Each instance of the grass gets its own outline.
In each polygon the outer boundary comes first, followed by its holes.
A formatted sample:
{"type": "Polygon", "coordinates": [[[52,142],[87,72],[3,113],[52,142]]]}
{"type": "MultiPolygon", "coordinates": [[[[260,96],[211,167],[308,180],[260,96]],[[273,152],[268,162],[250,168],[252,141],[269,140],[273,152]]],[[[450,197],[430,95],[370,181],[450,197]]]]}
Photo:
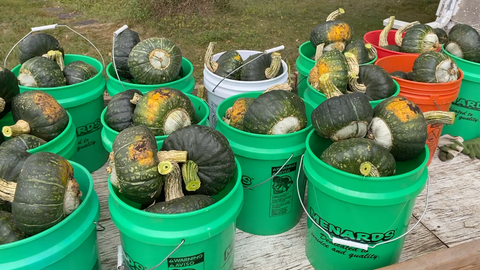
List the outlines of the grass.
{"type": "MultiPolygon", "coordinates": [[[[195,14],[187,14],[175,13],[159,18],[158,6],[156,13],[148,4],[150,0],[85,0],[81,1],[73,0],[50,1],[40,0],[1,0],[0,7],[2,14],[0,21],[0,58],[2,62],[14,44],[30,31],[31,27],[57,23],[70,26],[93,42],[101,52],[107,64],[111,61],[112,36],[114,31],[125,24],[140,34],[142,39],[153,37],[168,37],[180,47],[183,55],[193,63],[196,82],[202,82],[203,57],[209,41],[217,41],[216,53],[231,49],[262,50],[285,44],[285,49],[282,54],[293,67],[298,56],[298,47],[309,39],[311,30],[319,23],[323,21],[330,12],[340,7],[344,8],[346,12],[341,18],[352,26],[355,38],[362,38],[366,32],[383,28],[382,21],[392,15],[401,20],[408,21],[418,20],[423,23],[434,21],[439,0],[372,0],[368,1],[338,0],[309,0],[297,1],[275,0],[240,0],[230,1],[230,6],[217,9],[200,10],[195,14]],[[86,20],[94,20],[94,24],[82,25],[86,20]]],[[[67,29],[58,28],[47,32],[56,37],[64,48],[66,53],[85,54],[99,59],[98,54],[90,44],[67,29]]],[[[11,69],[18,64],[18,54],[15,50],[8,58],[7,67],[11,69]]]]}

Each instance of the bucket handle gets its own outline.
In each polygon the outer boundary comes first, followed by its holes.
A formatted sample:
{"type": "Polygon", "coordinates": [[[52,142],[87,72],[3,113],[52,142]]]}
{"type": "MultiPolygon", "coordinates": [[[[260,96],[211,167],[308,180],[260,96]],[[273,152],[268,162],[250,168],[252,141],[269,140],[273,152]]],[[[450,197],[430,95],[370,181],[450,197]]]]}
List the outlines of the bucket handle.
{"type": "Polygon", "coordinates": [[[35,32],[46,30],[54,29],[58,27],[65,27],[67,28],[84,39],[92,45],[98,53],[99,54],[102,61],[103,66],[105,69],[105,62],[103,57],[101,53],[97,47],[88,39],[84,36],[79,33],[68,26],[66,25],[59,25],[57,22],[56,24],[40,26],[31,28],[31,31],[18,41],[10,50],[5,58],[4,63],[4,68],[7,68],[7,61],[8,57],[12,52],[17,45],[27,37],[31,34],[35,32]]]}
{"type": "MultiPolygon", "coordinates": [[[[117,248],[117,270],[125,270],[124,257],[125,259],[126,255],[121,245],[118,245],[117,248]]],[[[179,245],[176,246],[160,263],[153,267],[147,270],[152,270],[157,268],[165,262],[173,253],[185,243],[185,239],[182,239],[182,240],[179,245]]]]}
{"type": "MultiPolygon", "coordinates": [[[[339,244],[362,249],[364,250],[368,250],[368,248],[374,248],[380,245],[392,242],[397,240],[405,236],[409,233],[420,223],[424,216],[427,210],[428,206],[429,191],[430,181],[430,176],[428,176],[427,181],[427,187],[425,207],[423,213],[414,225],[407,231],[403,234],[395,238],[382,242],[378,243],[374,245],[370,245],[353,241],[343,239],[335,237],[333,237],[312,218],[308,212],[301,197],[298,185],[300,174],[300,170],[297,175],[296,186],[297,184],[297,192],[299,199],[301,205],[308,218],[331,239],[334,244],[338,243],[339,244]]],[[[303,164],[303,159],[304,155],[301,155],[300,166],[304,165],[303,164]]]]}
{"type": "MultiPolygon", "coordinates": [[[[269,178],[262,182],[254,186],[250,187],[243,187],[244,190],[252,189],[256,187],[260,186],[266,183],[270,180],[272,179],[279,174],[279,173],[283,168],[292,158],[294,154],[292,153],[290,156],[282,166],[278,169],[276,173],[269,178]]],[[[301,164],[300,165],[301,167],[301,164]]]]}
{"type": "Polygon", "coordinates": [[[95,224],[96,230],[97,232],[101,231],[105,231],[105,227],[102,225],[101,224],[99,221],[94,221],[93,223],[95,224]]]}

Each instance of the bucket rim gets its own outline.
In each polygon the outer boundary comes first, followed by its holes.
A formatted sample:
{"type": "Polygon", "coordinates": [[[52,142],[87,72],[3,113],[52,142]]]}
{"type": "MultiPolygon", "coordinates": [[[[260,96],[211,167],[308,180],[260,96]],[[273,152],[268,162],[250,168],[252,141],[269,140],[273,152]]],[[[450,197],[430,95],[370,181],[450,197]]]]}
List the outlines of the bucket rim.
{"type": "Polygon", "coordinates": [[[480,68],[480,63],[477,63],[472,61],[466,60],[462,58],[456,56],[452,54],[445,49],[445,44],[443,44],[441,48],[442,52],[444,53],[453,59],[455,62],[458,61],[462,63],[467,65],[471,65],[475,67],[476,68],[480,68]]]}
{"type": "MultiPolygon", "coordinates": [[[[156,88],[169,87],[173,84],[177,84],[185,81],[191,78],[194,70],[194,67],[191,61],[184,57],[182,57],[182,67],[185,62],[190,68],[190,71],[180,79],[172,81],[167,83],[159,84],[139,84],[126,82],[122,81],[121,83],[125,86],[126,89],[134,89],[151,88],[155,89],[156,88]]],[[[107,65],[106,69],[106,73],[108,79],[117,84],[120,84],[120,81],[115,77],[110,74],[109,70],[114,68],[112,62],[111,62],[107,65]]]]}
{"type": "Polygon", "coordinates": [[[87,202],[93,200],[94,193],[93,184],[93,179],[89,171],[80,164],[74,161],[68,160],[68,162],[73,166],[74,172],[80,170],[84,175],[85,173],[87,180],[88,178],[89,185],[87,193],[77,209],[74,210],[71,214],[66,217],[61,221],[48,229],[30,237],[10,243],[2,245],[0,245],[0,250],[5,249],[16,247],[38,240],[47,235],[55,232],[59,227],[64,226],[64,224],[69,222],[77,216],[81,212],[86,208],[87,202]]]}
{"type": "MultiPolygon", "coordinates": [[[[306,41],[300,45],[298,49],[299,57],[300,58],[302,58],[312,64],[315,64],[315,60],[311,59],[304,54],[302,53],[302,49],[307,46],[310,45],[313,47],[313,45],[311,45],[311,41],[306,41]]],[[[378,58],[378,54],[374,56],[376,57],[368,62],[361,64],[358,65],[360,66],[365,65],[374,64],[378,58]]],[[[363,40],[365,44],[365,40],[363,40]]]]}
{"type": "Polygon", "coordinates": [[[73,119],[71,115],[68,111],[66,111],[69,119],[69,121],[67,125],[63,131],[57,136],[53,139],[44,144],[39,146],[32,149],[27,150],[29,153],[31,150],[35,150],[35,152],[43,152],[44,150],[48,150],[49,147],[54,144],[58,144],[59,141],[63,140],[67,133],[68,134],[72,128],[73,124],[73,119]]]}
{"type": "Polygon", "coordinates": [[[217,208],[226,201],[232,198],[241,188],[243,192],[243,185],[241,182],[241,170],[240,163],[235,156],[235,161],[237,168],[237,176],[235,180],[235,184],[229,192],[222,198],[211,205],[201,209],[185,213],[169,214],[150,213],[143,210],[138,209],[131,206],[126,203],[116,195],[110,180],[110,174],[108,177],[108,189],[113,200],[117,203],[124,209],[133,213],[139,215],[146,217],[160,219],[179,219],[187,217],[196,216],[208,212],[212,211],[217,208]]]}
{"type": "Polygon", "coordinates": [[[352,178],[356,180],[375,182],[383,182],[391,180],[399,180],[403,178],[408,175],[417,173],[418,169],[422,168],[426,168],[430,157],[430,152],[427,144],[424,145],[425,157],[420,165],[414,169],[408,172],[401,174],[397,175],[397,174],[391,176],[371,177],[365,177],[362,175],[357,175],[350,173],[337,169],[330,165],[324,162],[318,157],[315,154],[312,150],[309,142],[311,138],[315,132],[313,129],[308,135],[306,141],[306,154],[310,155],[317,162],[323,165],[323,167],[337,174],[341,175],[345,177],[352,178]]]}
{"type": "MultiPolygon", "coordinates": [[[[299,136],[299,134],[308,133],[312,127],[311,123],[301,130],[292,133],[284,134],[277,134],[273,135],[252,133],[240,130],[231,126],[226,124],[222,119],[219,113],[219,108],[223,106],[228,102],[232,100],[236,100],[244,96],[249,96],[253,94],[260,94],[265,91],[250,91],[252,92],[247,92],[231,96],[225,99],[218,105],[215,113],[217,118],[217,124],[222,123],[220,124],[226,128],[230,131],[234,132],[243,136],[248,136],[265,139],[274,137],[275,138],[287,138],[295,136],[299,136]]],[[[313,106],[302,98],[301,98],[304,102],[306,106],[310,106],[314,110],[313,106]]]]}
{"type": "MultiPolygon", "coordinates": [[[[104,68],[102,63],[95,58],[90,56],[85,55],[73,54],[65,54],[65,57],[81,57],[90,58],[89,60],[95,61],[101,68],[100,69],[95,76],[85,81],[78,83],[70,85],[61,86],[55,87],[45,87],[41,88],[37,87],[31,87],[19,85],[19,87],[29,91],[34,90],[40,90],[44,91],[48,93],[48,91],[63,90],[68,91],[66,90],[71,90],[71,88],[75,88],[85,86],[85,85],[90,83],[95,80],[99,80],[99,77],[103,77],[103,72],[104,68]]],[[[20,70],[21,64],[20,64],[16,66],[11,70],[20,70]]]]}

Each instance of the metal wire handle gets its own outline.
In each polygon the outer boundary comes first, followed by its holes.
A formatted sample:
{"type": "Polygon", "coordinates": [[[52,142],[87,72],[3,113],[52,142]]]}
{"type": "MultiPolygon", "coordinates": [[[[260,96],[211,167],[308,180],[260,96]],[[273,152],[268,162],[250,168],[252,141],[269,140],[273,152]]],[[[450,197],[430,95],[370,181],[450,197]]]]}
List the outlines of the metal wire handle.
{"type": "Polygon", "coordinates": [[[93,46],[100,56],[102,63],[102,64],[105,69],[105,62],[103,57],[101,53],[97,47],[88,39],[79,33],[68,26],[67,25],[51,24],[53,25],[49,25],[34,27],[32,27],[30,32],[27,34],[14,45],[8,53],[6,57],[5,58],[4,64],[4,68],[7,68],[7,60],[9,56],[17,45],[32,33],[45,30],[55,29],[58,27],[65,27],[67,28],[84,39],[88,42],[93,46]]]}
{"type": "Polygon", "coordinates": [[[279,173],[283,168],[291,159],[293,157],[293,153],[292,153],[285,163],[278,169],[276,173],[269,178],[262,182],[254,186],[250,187],[246,187],[242,188],[245,190],[249,189],[253,189],[254,188],[262,185],[266,183],[270,180],[272,179],[279,174],[279,173]]]}
{"type": "MultiPolygon", "coordinates": [[[[397,240],[405,236],[409,233],[420,223],[424,216],[427,210],[428,206],[429,191],[430,181],[430,176],[428,176],[427,181],[427,187],[425,207],[423,213],[414,225],[408,230],[403,234],[395,238],[382,242],[378,243],[374,245],[370,245],[353,241],[343,239],[331,236],[329,232],[328,232],[318,224],[316,222],[310,215],[307,210],[301,197],[298,186],[298,182],[300,175],[300,170],[297,176],[296,182],[297,188],[297,192],[300,202],[300,203],[308,218],[331,239],[334,244],[336,243],[362,249],[364,250],[368,250],[368,248],[374,248],[380,245],[392,242],[397,240]]],[[[304,155],[302,155],[300,162],[300,168],[303,164],[303,159],[304,155]]]]}
{"type": "MultiPolygon", "coordinates": [[[[117,247],[117,270],[123,270],[125,269],[124,260],[123,258],[127,257],[121,245],[118,246],[117,247]]],[[[179,245],[176,246],[160,263],[153,267],[147,270],[152,270],[157,268],[165,262],[173,253],[185,243],[185,239],[182,239],[182,240],[179,245]]]]}

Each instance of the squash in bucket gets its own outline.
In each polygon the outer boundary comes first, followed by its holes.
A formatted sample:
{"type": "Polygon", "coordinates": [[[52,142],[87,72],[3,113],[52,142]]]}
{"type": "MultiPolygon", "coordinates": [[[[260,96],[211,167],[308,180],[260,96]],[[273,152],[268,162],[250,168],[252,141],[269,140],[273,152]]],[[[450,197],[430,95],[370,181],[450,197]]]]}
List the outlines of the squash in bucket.
{"type": "Polygon", "coordinates": [[[204,63],[207,69],[213,73],[219,76],[229,78],[227,79],[240,80],[241,78],[241,70],[240,68],[244,63],[242,58],[239,53],[235,50],[230,50],[225,52],[215,61],[212,60],[215,42],[210,42],[205,55],[204,59],[204,63]]]}
{"type": "Polygon", "coordinates": [[[454,81],[458,79],[459,75],[458,67],[456,63],[450,57],[445,54],[438,52],[433,51],[429,52],[422,53],[419,57],[415,59],[412,69],[413,80],[418,82],[433,83],[444,83],[454,81]]]}
{"type": "Polygon", "coordinates": [[[142,95],[141,91],[134,89],[130,89],[118,93],[113,96],[107,105],[105,117],[105,121],[108,126],[114,130],[119,132],[133,125],[133,118],[135,107],[142,95]]]}
{"type": "Polygon", "coordinates": [[[11,103],[14,97],[20,93],[20,89],[19,88],[17,79],[14,73],[8,69],[0,67],[0,119],[4,117],[7,113],[11,111],[11,103]]]}
{"type": "Polygon", "coordinates": [[[445,50],[446,50],[453,55],[466,60],[477,63],[480,63],[480,35],[475,28],[469,25],[465,24],[457,24],[449,31],[449,39],[445,46],[445,50]]]}
{"type": "Polygon", "coordinates": [[[117,36],[115,38],[115,44],[113,50],[113,57],[112,61],[114,62],[119,76],[128,79],[134,79],[130,72],[128,65],[128,61],[129,55],[133,48],[140,42],[140,38],[138,33],[128,28],[123,31],[117,36]]]}
{"type": "Polygon", "coordinates": [[[323,44],[324,48],[328,51],[332,48],[329,47],[340,48],[340,52],[344,50],[346,45],[351,41],[353,33],[352,29],[349,24],[343,21],[337,19],[338,16],[345,13],[344,9],[339,8],[328,15],[326,21],[317,25],[311,32],[310,36],[310,40],[313,45],[316,49],[318,45],[323,44]]]}
{"type": "Polygon", "coordinates": [[[48,87],[57,87],[66,85],[66,80],[64,76],[63,72],[60,66],[54,61],[48,58],[40,56],[35,57],[31,58],[22,64],[20,68],[18,77],[19,84],[23,86],[39,88],[48,87]]]}

